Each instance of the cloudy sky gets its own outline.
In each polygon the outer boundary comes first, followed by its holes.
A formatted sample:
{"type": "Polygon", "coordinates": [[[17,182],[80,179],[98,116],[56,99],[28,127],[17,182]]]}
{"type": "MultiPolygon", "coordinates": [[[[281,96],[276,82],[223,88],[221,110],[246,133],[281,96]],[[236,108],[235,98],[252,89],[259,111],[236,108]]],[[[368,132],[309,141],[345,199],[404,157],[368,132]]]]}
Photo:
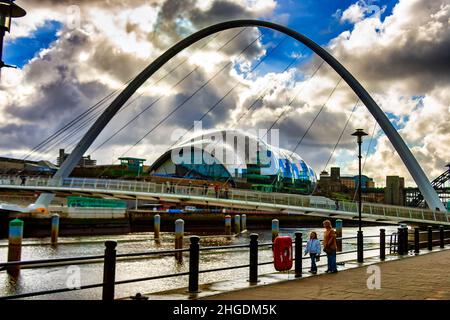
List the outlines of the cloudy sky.
{"type": "MultiPolygon", "coordinates": [[[[0,90],[0,156],[23,158],[35,147],[60,128],[84,112],[90,112],[72,127],[31,155],[30,159],[44,159],[55,161],[59,147],[71,150],[93,121],[130,79],[176,42],[199,29],[218,22],[242,18],[262,19],[286,25],[306,35],[327,49],[362,83],[389,117],[409,146],[431,180],[439,175],[450,160],[450,0],[349,1],[321,0],[94,0],[23,0],[15,2],[27,10],[27,16],[13,22],[11,33],[6,36],[3,60],[19,69],[3,69],[0,90]],[[106,97],[103,104],[95,104],[106,97]]],[[[357,174],[356,145],[351,134],[355,128],[363,128],[369,134],[363,145],[365,160],[364,173],[375,178],[378,187],[384,185],[386,175],[403,175],[410,186],[413,181],[391,144],[364,106],[333,70],[302,45],[271,30],[260,28],[228,30],[201,41],[181,53],[150,78],[142,88],[130,99],[131,103],[113,119],[87,152],[101,163],[111,163],[122,155],[144,157],[150,163],[174,142],[171,138],[177,128],[190,129],[194,120],[203,119],[203,128],[279,128],[281,147],[292,150],[299,144],[296,150],[318,173],[335,165],[341,166],[342,173],[357,174]],[[342,133],[342,137],[331,159],[332,151],[342,133]]]]}

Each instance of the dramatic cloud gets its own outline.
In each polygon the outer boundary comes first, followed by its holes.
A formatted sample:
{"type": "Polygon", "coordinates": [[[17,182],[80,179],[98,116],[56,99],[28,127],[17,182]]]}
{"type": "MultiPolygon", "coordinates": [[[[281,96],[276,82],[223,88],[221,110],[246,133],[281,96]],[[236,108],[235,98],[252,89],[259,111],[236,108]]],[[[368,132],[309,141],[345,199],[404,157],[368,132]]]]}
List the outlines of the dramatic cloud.
{"type": "MultiPolygon", "coordinates": [[[[247,74],[250,68],[274,47],[277,38],[269,43],[259,40],[239,55],[245,47],[262,35],[257,28],[226,31],[202,41],[181,53],[153,76],[131,99],[139,98],[114,118],[101,134],[89,152],[102,163],[110,163],[143,138],[127,155],[147,158],[149,163],[171,146],[170,135],[178,128],[190,128],[195,120],[203,117],[204,128],[268,128],[273,125],[280,130],[281,147],[296,151],[319,172],[323,170],[340,135],[340,143],[328,165],[341,165],[343,172],[356,172],[355,141],[349,134],[356,128],[363,128],[371,134],[375,120],[361,103],[352,114],[357,97],[331,68],[314,56],[300,59],[300,64],[285,71],[247,74]],[[137,114],[147,109],[144,114],[100,149],[95,149],[137,114]],[[185,105],[175,112],[176,107],[186,100],[222,67],[224,72],[218,75],[185,105]],[[146,137],[147,132],[173,112],[172,116],[146,137]],[[344,125],[350,116],[350,122],[342,134],[344,125]],[[233,88],[222,102],[221,97],[233,88]],[[156,106],[148,108],[158,98],[156,106]],[[182,77],[187,78],[175,86],[182,77]]],[[[169,47],[187,35],[208,25],[230,19],[271,17],[278,4],[272,0],[191,0],[181,1],[171,0],[149,1],[144,0],[76,1],[27,0],[16,2],[26,8],[30,14],[14,23],[14,37],[32,36],[47,20],[58,20],[64,25],[57,35],[57,40],[21,69],[4,71],[0,104],[0,152],[4,155],[22,157],[33,146],[112,91],[117,90],[169,47]]],[[[450,158],[450,95],[450,5],[449,1],[400,0],[390,15],[380,19],[384,7],[368,6],[362,0],[335,14],[340,23],[351,23],[350,30],[343,32],[328,43],[327,48],[368,90],[394,123],[431,179],[438,175],[450,158]]],[[[377,128],[364,172],[376,178],[377,184],[383,184],[386,175],[399,174],[406,177],[409,185],[412,181],[403,164],[384,134],[377,128]]],[[[81,134],[63,140],[58,146],[73,148],[81,134]]],[[[54,161],[57,150],[50,150],[37,155],[54,161]]]]}

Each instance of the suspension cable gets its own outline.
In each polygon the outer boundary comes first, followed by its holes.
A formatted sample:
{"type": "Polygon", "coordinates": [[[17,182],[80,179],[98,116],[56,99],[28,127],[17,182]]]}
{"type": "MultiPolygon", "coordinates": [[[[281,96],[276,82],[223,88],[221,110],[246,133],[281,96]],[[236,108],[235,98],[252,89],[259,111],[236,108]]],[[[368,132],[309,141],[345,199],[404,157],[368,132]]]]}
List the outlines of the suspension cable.
{"type": "MultiPolygon", "coordinates": [[[[131,119],[124,125],[105,140],[93,149],[90,153],[91,154],[99,149],[112,139],[144,113],[151,108],[162,99],[166,96],[162,95],[156,99],[149,105],[141,111],[134,117],[131,119]]],[[[182,82],[186,79],[192,74],[199,69],[200,66],[198,65],[172,86],[170,89],[171,90],[178,86],[182,82]]],[[[246,29],[242,29],[226,42],[218,49],[221,50],[226,46],[238,36],[246,29]]],[[[187,61],[189,57],[183,61],[183,63],[187,61]]]]}

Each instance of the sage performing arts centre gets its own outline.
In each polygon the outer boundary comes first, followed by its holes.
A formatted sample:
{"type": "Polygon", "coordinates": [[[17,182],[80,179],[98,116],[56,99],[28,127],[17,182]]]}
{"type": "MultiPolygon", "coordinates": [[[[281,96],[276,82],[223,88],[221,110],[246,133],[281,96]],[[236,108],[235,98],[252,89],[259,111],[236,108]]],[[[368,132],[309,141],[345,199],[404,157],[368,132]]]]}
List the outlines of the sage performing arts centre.
{"type": "Polygon", "coordinates": [[[287,192],[293,193],[310,194],[314,189],[317,183],[317,178],[314,171],[298,154],[267,143],[264,138],[241,130],[211,130],[198,133],[177,143],[157,159],[150,168],[149,173],[154,176],[172,177],[188,179],[225,182],[232,186],[264,191],[287,192]]]}

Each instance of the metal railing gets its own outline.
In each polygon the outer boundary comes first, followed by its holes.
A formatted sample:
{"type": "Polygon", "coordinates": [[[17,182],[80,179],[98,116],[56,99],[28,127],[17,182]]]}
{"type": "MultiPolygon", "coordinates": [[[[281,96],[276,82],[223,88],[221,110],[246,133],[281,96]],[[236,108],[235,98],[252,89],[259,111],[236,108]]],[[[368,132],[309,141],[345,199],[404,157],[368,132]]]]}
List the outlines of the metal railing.
{"type": "MultiPolygon", "coordinates": [[[[101,255],[84,256],[39,260],[4,262],[0,264],[0,271],[19,272],[20,266],[37,267],[58,267],[62,265],[77,265],[83,263],[103,263],[103,282],[84,285],[74,289],[70,288],[64,288],[18,294],[0,297],[0,299],[15,299],[61,293],[78,290],[97,288],[102,288],[102,300],[111,300],[115,299],[115,289],[117,285],[183,276],[188,276],[188,291],[192,294],[197,293],[199,289],[199,274],[244,268],[249,268],[249,284],[256,284],[258,280],[258,266],[273,264],[273,261],[258,262],[258,248],[273,246],[273,242],[259,243],[257,234],[250,234],[250,243],[226,246],[200,247],[199,242],[200,238],[196,236],[190,236],[190,247],[186,249],[177,249],[120,254],[116,253],[117,241],[105,241],[105,253],[101,255]],[[117,281],[115,277],[116,264],[122,262],[117,259],[128,258],[173,255],[178,253],[189,253],[189,271],[185,272],[129,279],[117,281]],[[205,251],[238,249],[249,248],[249,264],[244,264],[211,269],[200,270],[200,253],[205,251]]],[[[295,277],[302,277],[303,270],[303,253],[304,243],[301,232],[296,232],[293,248],[294,254],[293,258],[295,277]]],[[[379,260],[384,260],[386,256],[385,229],[380,229],[380,234],[376,236],[367,236],[363,238],[379,237],[379,247],[364,248],[364,251],[379,250],[379,260]]],[[[428,249],[432,250],[433,244],[437,241],[432,239],[432,231],[429,227],[428,231],[421,232],[416,228],[415,233],[415,253],[419,253],[420,247],[418,241],[420,233],[428,233],[428,249]]],[[[444,237],[444,228],[440,227],[439,247],[443,248],[450,239],[444,237]]],[[[398,237],[399,254],[405,254],[402,248],[407,237],[398,237]]],[[[357,250],[337,252],[337,255],[350,254],[357,252],[357,250]]],[[[337,238],[337,240],[353,240],[357,237],[337,238]]]]}
{"type": "MultiPolygon", "coordinates": [[[[215,190],[209,187],[190,186],[130,180],[97,179],[79,178],[66,178],[55,183],[47,177],[30,177],[23,180],[19,177],[0,177],[0,186],[9,186],[7,185],[30,187],[66,188],[81,189],[110,190],[138,193],[150,193],[192,197],[204,197],[220,199],[224,201],[241,201],[247,203],[269,204],[286,208],[313,208],[333,211],[337,214],[358,214],[358,207],[357,202],[347,201],[339,201],[338,206],[332,201],[327,201],[311,196],[293,194],[275,193],[237,189],[227,189],[215,190]]],[[[362,203],[362,216],[376,216],[382,218],[398,220],[406,220],[429,221],[450,223],[447,213],[420,208],[414,208],[372,203],[362,203]]]]}

